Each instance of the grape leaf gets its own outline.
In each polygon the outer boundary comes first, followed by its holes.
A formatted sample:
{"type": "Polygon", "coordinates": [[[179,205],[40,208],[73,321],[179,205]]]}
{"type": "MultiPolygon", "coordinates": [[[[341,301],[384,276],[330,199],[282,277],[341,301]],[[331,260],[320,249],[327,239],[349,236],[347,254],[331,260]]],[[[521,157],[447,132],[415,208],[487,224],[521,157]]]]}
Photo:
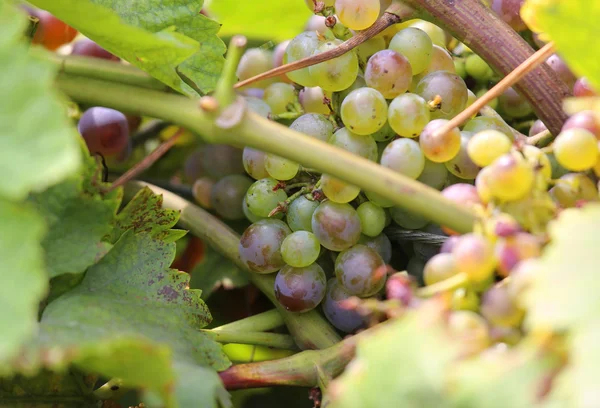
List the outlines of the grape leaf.
{"type": "MultiPolygon", "coordinates": [[[[141,26],[136,26],[125,23],[121,17],[112,10],[100,4],[95,4],[89,0],[31,0],[32,4],[47,10],[62,20],[74,27],[109,51],[145,71],[176,90],[192,95],[197,95],[179,76],[176,71],[177,67],[197,52],[200,46],[197,41],[177,31],[177,27],[173,24],[166,25],[160,30],[154,32],[141,26]]],[[[152,10],[152,4],[149,0],[137,5],[139,13],[155,11],[157,16],[159,10],[152,10]]],[[[199,84],[205,86],[208,84],[199,84]]]]}
{"type": "Polygon", "coordinates": [[[149,234],[138,234],[128,231],[120,239],[108,254],[88,270],[80,285],[48,305],[42,316],[41,326],[43,342],[64,347],[76,343],[99,342],[103,339],[143,336],[156,342],[169,345],[176,359],[191,361],[218,369],[228,368],[229,363],[221,348],[209,335],[198,330],[210,322],[211,316],[198,291],[187,289],[189,275],[168,268],[174,259],[175,244],[153,239],[149,234]]]}
{"type": "Polygon", "coordinates": [[[583,325],[600,317],[600,281],[598,277],[598,265],[595,255],[600,227],[600,205],[591,203],[580,209],[569,209],[562,212],[558,218],[549,225],[548,232],[552,240],[546,247],[543,254],[539,259],[530,289],[525,293],[524,300],[528,312],[526,322],[529,327],[563,330],[583,325]]]}
{"type": "Polygon", "coordinates": [[[211,13],[215,13],[217,20],[223,24],[220,34],[222,36],[232,36],[238,34],[243,34],[251,38],[258,39],[282,41],[295,37],[303,28],[311,15],[311,13],[302,0],[291,1],[267,0],[258,2],[229,0],[216,0],[211,2],[209,9],[211,13]],[[268,24],[256,24],[257,21],[268,22],[268,24]]]}
{"type": "Polygon", "coordinates": [[[174,210],[164,209],[162,207],[163,198],[159,195],[155,195],[148,187],[145,187],[138,192],[117,216],[114,221],[114,228],[109,239],[112,243],[116,242],[125,231],[131,229],[135,232],[145,232],[150,234],[154,238],[169,242],[173,242],[185,235],[186,231],[174,230],[169,229],[176,224],[179,218],[179,212],[174,210]]]}
{"type": "Polygon", "coordinates": [[[30,191],[40,191],[60,181],[79,167],[80,158],[76,132],[68,120],[56,91],[52,88],[56,69],[48,63],[30,55],[22,38],[26,23],[25,15],[15,9],[7,2],[1,2],[0,10],[0,92],[3,96],[3,101],[0,106],[0,138],[2,145],[0,152],[0,196],[15,200],[24,200],[30,191]]]}
{"type": "Polygon", "coordinates": [[[141,27],[152,32],[158,32],[175,25],[177,31],[197,41],[200,46],[200,50],[179,66],[179,71],[189,78],[205,93],[213,90],[220,75],[223,67],[226,48],[224,43],[217,35],[221,25],[200,13],[204,1],[176,0],[90,0],[96,4],[100,4],[113,10],[127,23],[131,25],[141,27]]]}
{"type": "Polygon", "coordinates": [[[0,366],[17,353],[23,341],[32,335],[37,326],[38,305],[47,290],[48,285],[43,266],[43,252],[40,242],[45,232],[45,227],[42,218],[28,205],[12,203],[0,198],[0,219],[2,223],[0,230],[0,298],[0,347],[0,366]]]}
{"type": "Polygon", "coordinates": [[[600,38],[598,34],[598,21],[600,17],[600,2],[585,0],[551,0],[540,2],[529,1],[535,12],[535,24],[555,42],[560,55],[564,57],[568,65],[579,75],[588,77],[596,88],[600,90],[600,38]]]}
{"type": "Polygon", "coordinates": [[[366,408],[402,406],[419,407],[435,407],[440,408],[450,406],[445,396],[447,376],[458,354],[458,348],[445,331],[439,307],[424,307],[408,313],[378,330],[369,337],[359,341],[355,358],[348,366],[343,374],[330,385],[331,408],[366,408]]]}
{"type": "Polygon", "coordinates": [[[227,289],[230,289],[247,285],[249,281],[247,273],[243,272],[232,262],[213,250],[210,246],[206,246],[204,250],[204,254],[200,263],[195,266],[191,273],[190,287],[196,289],[201,289],[204,301],[208,298],[213,291],[222,286],[227,289]]]}

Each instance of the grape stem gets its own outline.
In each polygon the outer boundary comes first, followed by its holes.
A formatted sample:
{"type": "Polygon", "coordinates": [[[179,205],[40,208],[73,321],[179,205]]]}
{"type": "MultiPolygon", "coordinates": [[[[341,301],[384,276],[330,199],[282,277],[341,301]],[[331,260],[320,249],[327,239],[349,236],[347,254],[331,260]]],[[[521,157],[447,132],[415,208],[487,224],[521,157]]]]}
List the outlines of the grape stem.
{"type": "Polygon", "coordinates": [[[347,151],[293,130],[248,111],[244,112],[237,124],[228,128],[220,128],[214,115],[206,110],[208,104],[218,110],[219,106],[212,106],[216,99],[204,97],[200,101],[206,108],[200,109],[197,102],[182,96],[98,80],[62,74],[57,78],[57,84],[62,91],[76,101],[109,107],[123,111],[141,114],[166,120],[188,129],[200,135],[208,142],[248,146],[290,159],[364,189],[381,195],[399,206],[458,232],[469,232],[474,225],[475,217],[470,211],[443,197],[439,191],[347,151]]]}
{"type": "MultiPolygon", "coordinates": [[[[532,47],[480,0],[457,0],[451,1],[429,0],[403,0],[403,3],[413,7],[417,12],[416,17],[431,21],[445,29],[456,38],[461,41],[486,61],[495,72],[503,76],[507,76],[518,66],[533,54],[532,47]]],[[[528,100],[539,118],[546,124],[551,133],[558,134],[567,117],[562,108],[562,100],[571,94],[570,89],[547,64],[542,64],[528,75],[527,75],[515,86],[516,90],[528,100]]]]}
{"type": "Polygon", "coordinates": [[[299,349],[321,349],[329,347],[337,343],[341,340],[339,336],[324,318],[317,311],[310,311],[302,314],[292,313],[284,309],[275,298],[274,289],[274,278],[273,274],[265,275],[253,273],[239,257],[238,248],[240,237],[226,225],[209,213],[188,201],[168,191],[147,183],[135,181],[128,183],[125,187],[126,198],[132,198],[142,187],[148,187],[156,194],[163,195],[163,207],[180,211],[179,225],[198,237],[235,263],[240,269],[247,272],[252,283],[267,296],[272,303],[276,306],[299,349]]]}
{"type": "Polygon", "coordinates": [[[449,291],[457,289],[464,286],[468,284],[469,278],[466,273],[461,272],[447,279],[419,289],[417,291],[417,295],[420,297],[431,297],[438,294],[449,291]]]}
{"type": "Polygon", "coordinates": [[[161,157],[165,154],[173,147],[184,131],[184,128],[179,128],[174,135],[160,145],[142,160],[133,166],[110,185],[106,192],[109,192],[135,178],[141,174],[144,171],[150,167],[161,157]]]}
{"type": "Polygon", "coordinates": [[[533,145],[539,147],[543,147],[549,144],[554,138],[554,137],[550,131],[546,130],[543,131],[526,139],[527,144],[533,145]]]}
{"type": "Polygon", "coordinates": [[[287,212],[288,206],[289,208],[290,203],[302,195],[311,192],[313,188],[312,186],[304,186],[299,190],[290,196],[285,200],[279,203],[268,215],[269,218],[281,212],[287,212]]]}
{"type": "Polygon", "coordinates": [[[235,100],[236,96],[233,90],[233,86],[237,80],[236,70],[240,60],[247,45],[247,38],[236,34],[230,41],[223,70],[215,88],[214,96],[221,106],[228,106],[235,100]]]}
{"type": "Polygon", "coordinates": [[[320,63],[340,56],[348,52],[391,26],[411,17],[414,13],[413,9],[401,3],[393,3],[386,11],[372,26],[365,30],[360,32],[337,47],[319,54],[301,59],[288,64],[283,65],[237,83],[234,88],[241,88],[262,80],[271,78],[320,63]]]}
{"type": "Polygon", "coordinates": [[[284,325],[285,323],[281,315],[277,309],[273,309],[268,311],[261,313],[220,326],[212,329],[211,332],[224,331],[247,331],[260,332],[272,330],[284,325]]]}
{"type": "Polygon", "coordinates": [[[550,42],[543,47],[528,58],[492,88],[479,98],[475,102],[435,131],[433,136],[438,138],[447,133],[454,128],[458,127],[475,115],[492,100],[500,95],[523,78],[527,74],[544,62],[554,51],[554,43],[550,42]]]}
{"type": "Polygon", "coordinates": [[[249,331],[215,330],[202,330],[203,332],[211,334],[216,342],[226,344],[230,343],[263,346],[287,350],[298,350],[293,338],[290,335],[284,334],[249,331]]]}

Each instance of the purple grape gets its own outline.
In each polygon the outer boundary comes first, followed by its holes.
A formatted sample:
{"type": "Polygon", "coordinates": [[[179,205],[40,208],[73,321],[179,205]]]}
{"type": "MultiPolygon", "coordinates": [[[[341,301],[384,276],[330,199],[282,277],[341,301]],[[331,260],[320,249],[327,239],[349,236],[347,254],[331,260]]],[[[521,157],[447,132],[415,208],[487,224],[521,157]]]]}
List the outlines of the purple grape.
{"type": "Polygon", "coordinates": [[[547,130],[547,129],[546,125],[539,119],[534,122],[529,131],[529,136],[533,136],[547,130]]]}
{"type": "Polygon", "coordinates": [[[242,261],[253,271],[264,274],[276,272],[285,265],[280,252],[281,245],[286,236],[290,234],[291,230],[284,222],[274,219],[263,219],[254,223],[247,228],[242,235],[239,246],[239,254],[242,261]]]}
{"type": "Polygon", "coordinates": [[[314,263],[306,267],[295,268],[288,265],[284,266],[279,272],[275,280],[275,295],[279,302],[289,311],[300,313],[314,309],[321,302],[325,295],[326,289],[326,277],[322,268],[318,264],[314,263]]]}
{"type": "Polygon", "coordinates": [[[559,78],[569,86],[569,88],[573,88],[576,82],[577,78],[568,66],[560,56],[556,54],[552,54],[546,61],[546,65],[547,64],[555,71],[559,78]]]}
{"type": "Polygon", "coordinates": [[[74,43],[72,48],[71,55],[75,55],[91,57],[115,61],[119,61],[119,58],[98,45],[98,44],[91,40],[86,38],[84,38],[79,40],[74,43]]]}
{"type": "Polygon", "coordinates": [[[575,83],[573,88],[573,92],[574,96],[579,97],[592,97],[598,95],[596,91],[594,90],[586,77],[580,77],[575,83]]]}
{"type": "Polygon", "coordinates": [[[112,156],[120,154],[127,149],[129,142],[129,128],[127,119],[125,115],[117,110],[101,107],[92,107],[84,112],[79,121],[78,129],[92,154],[100,154],[106,156],[112,156]]]}
{"type": "Polygon", "coordinates": [[[584,111],[573,114],[563,125],[562,130],[563,131],[570,129],[583,129],[587,130],[592,133],[598,138],[600,138],[600,121],[596,117],[594,111],[584,111]]]}
{"type": "Polygon", "coordinates": [[[220,180],[212,187],[211,196],[211,205],[222,218],[229,220],[243,220],[245,217],[242,204],[247,190],[252,184],[252,180],[244,175],[231,175],[225,177],[220,180]]]}
{"type": "Polygon", "coordinates": [[[365,326],[365,319],[355,311],[343,307],[343,302],[351,297],[352,297],[338,282],[334,277],[327,282],[327,291],[322,304],[323,312],[324,314],[331,324],[339,330],[347,333],[351,333],[364,326],[365,326]]]}
{"type": "Polygon", "coordinates": [[[359,244],[351,248],[340,253],[337,258],[335,264],[335,271],[338,281],[348,293],[361,297],[367,297],[372,296],[382,289],[386,280],[386,271],[384,262],[380,255],[372,249],[364,245],[359,244]]]}
{"type": "Polygon", "coordinates": [[[357,212],[351,205],[336,203],[330,201],[326,201],[321,203],[313,213],[311,223],[312,231],[320,242],[322,246],[333,251],[342,251],[351,247],[357,243],[360,238],[361,232],[360,219],[357,212]]]}
{"type": "Polygon", "coordinates": [[[243,163],[243,150],[226,144],[206,145],[203,150],[203,165],[208,175],[216,179],[222,178],[228,175],[237,174],[245,174],[245,171],[243,163]]]}

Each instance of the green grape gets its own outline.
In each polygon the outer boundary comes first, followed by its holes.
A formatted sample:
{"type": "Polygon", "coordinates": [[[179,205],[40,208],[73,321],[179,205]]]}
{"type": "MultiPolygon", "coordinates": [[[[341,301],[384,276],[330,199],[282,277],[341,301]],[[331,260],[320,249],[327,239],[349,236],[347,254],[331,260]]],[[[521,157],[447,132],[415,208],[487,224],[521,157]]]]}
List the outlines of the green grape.
{"type": "MultiPolygon", "coordinates": [[[[236,74],[239,80],[245,80],[267,71],[273,68],[273,57],[270,51],[258,48],[251,48],[244,53],[237,68],[236,74]]],[[[253,87],[260,88],[264,88],[275,81],[272,79],[266,79],[253,84],[253,87]]]]}
{"type": "Polygon", "coordinates": [[[333,133],[333,125],[326,116],[314,113],[307,113],[297,118],[289,127],[291,129],[316,138],[322,141],[327,142],[333,133]]]}
{"type": "Polygon", "coordinates": [[[405,137],[418,137],[424,128],[430,120],[430,112],[426,100],[416,94],[408,93],[394,98],[391,102],[388,109],[388,122],[392,129],[399,135],[405,137]]]}
{"type": "Polygon", "coordinates": [[[576,128],[572,128],[561,132],[554,141],[553,150],[556,159],[561,166],[570,171],[583,171],[591,169],[595,165],[598,160],[598,142],[594,134],[587,130],[576,128]]]}
{"type": "Polygon", "coordinates": [[[494,76],[494,72],[486,62],[479,56],[475,54],[467,56],[465,63],[465,67],[467,74],[474,78],[476,80],[480,82],[486,82],[490,80],[494,76]]]}
{"type": "Polygon", "coordinates": [[[295,177],[299,170],[299,164],[295,162],[285,158],[269,153],[265,157],[265,168],[271,177],[277,180],[290,180],[295,177]]]}
{"type": "MultiPolygon", "coordinates": [[[[376,132],[371,135],[376,142],[387,142],[392,139],[396,136],[396,134],[392,128],[390,126],[388,122],[386,122],[382,128],[376,132]]],[[[380,150],[382,149],[377,148],[380,150]]]]}
{"type": "Polygon", "coordinates": [[[381,165],[413,179],[417,179],[423,171],[425,163],[425,158],[418,143],[412,139],[404,138],[400,138],[389,143],[383,152],[381,160],[381,165]]]}
{"type": "Polygon", "coordinates": [[[527,116],[531,114],[533,110],[530,104],[522,97],[511,87],[506,90],[503,94],[499,96],[498,101],[500,110],[508,117],[517,118],[522,118],[527,116]]]}
{"type": "Polygon", "coordinates": [[[424,165],[424,168],[421,174],[416,180],[431,187],[435,189],[439,190],[443,189],[447,182],[448,176],[448,171],[444,163],[438,163],[430,161],[426,157],[424,165]]]}
{"type": "Polygon", "coordinates": [[[495,130],[500,132],[504,134],[508,137],[511,142],[514,141],[514,136],[510,127],[500,119],[495,117],[490,117],[478,116],[468,121],[465,125],[463,129],[464,131],[468,131],[476,134],[482,131],[487,130],[495,130]]]}
{"type": "Polygon", "coordinates": [[[512,147],[512,141],[503,133],[497,130],[491,129],[478,132],[468,141],[467,150],[469,156],[474,163],[481,167],[484,167],[489,165],[499,157],[509,152],[512,147]]]}
{"type": "Polygon", "coordinates": [[[364,63],[365,63],[375,54],[380,51],[384,50],[386,47],[386,42],[384,38],[380,37],[374,37],[369,39],[357,47],[357,51],[359,59],[364,63]]]}
{"type": "Polygon", "coordinates": [[[263,100],[256,97],[246,96],[244,98],[247,104],[248,108],[252,111],[265,118],[269,118],[272,113],[271,107],[263,100]]]}
{"type": "Polygon", "coordinates": [[[335,272],[338,282],[349,294],[361,297],[369,297],[374,295],[384,287],[386,279],[386,272],[384,268],[384,263],[380,255],[372,249],[364,245],[358,244],[340,253],[335,262],[335,272]]]}
{"type": "Polygon", "coordinates": [[[374,237],[380,235],[385,226],[386,216],[384,209],[369,201],[365,201],[356,209],[360,219],[362,235],[363,234],[370,237],[374,237]]]}
{"type": "Polygon", "coordinates": [[[338,203],[347,203],[355,199],[360,192],[360,188],[345,182],[329,175],[323,174],[321,178],[321,189],[327,198],[332,201],[338,203]]]}
{"type": "Polygon", "coordinates": [[[341,251],[351,247],[357,243],[361,234],[360,219],[355,209],[348,204],[335,203],[331,201],[323,201],[317,208],[313,214],[311,223],[312,231],[323,246],[328,249],[334,251],[341,251]]]}
{"type": "Polygon", "coordinates": [[[244,198],[247,190],[252,184],[252,180],[244,175],[230,175],[223,178],[214,184],[211,191],[211,205],[220,216],[227,220],[242,220],[244,216],[242,204],[244,198]]]}
{"type": "Polygon", "coordinates": [[[450,160],[444,163],[449,172],[459,178],[467,180],[474,180],[479,172],[479,168],[471,159],[468,153],[467,148],[469,141],[474,135],[470,132],[463,132],[461,134],[461,145],[458,154],[450,160]]]}
{"type": "Polygon", "coordinates": [[[346,128],[341,128],[335,132],[328,142],[330,144],[341,148],[359,156],[366,158],[372,161],[377,161],[378,154],[377,145],[372,136],[363,136],[357,135],[351,132],[346,128]]]}
{"type": "Polygon", "coordinates": [[[279,272],[276,277],[274,287],[275,296],[281,305],[287,310],[297,313],[302,313],[314,309],[324,298],[326,291],[326,277],[324,271],[317,263],[301,268],[296,268],[286,265],[279,272]]]}
{"type": "Polygon", "coordinates": [[[321,87],[315,86],[317,87],[306,87],[301,90],[299,94],[299,101],[302,107],[306,113],[313,113],[318,114],[329,115],[330,111],[329,107],[324,102],[325,97],[331,99],[331,95],[326,94],[321,87]]]}
{"type": "Polygon", "coordinates": [[[272,178],[264,178],[253,183],[247,191],[246,196],[246,202],[249,210],[254,214],[260,217],[268,217],[269,213],[281,202],[287,200],[287,195],[283,189],[279,187],[279,182],[272,178]]]}
{"type": "Polygon", "coordinates": [[[426,76],[434,72],[441,71],[446,71],[452,73],[456,73],[456,69],[452,57],[446,49],[437,45],[432,46],[431,59],[428,66],[419,74],[414,77],[419,80],[419,81],[426,76]]]}
{"type": "Polygon", "coordinates": [[[268,218],[266,217],[260,217],[252,213],[248,207],[246,200],[246,197],[244,197],[242,203],[242,207],[244,215],[248,221],[249,220],[252,224],[262,219],[268,218]]]}
{"type": "Polygon", "coordinates": [[[461,77],[461,78],[466,79],[467,77],[466,67],[465,60],[461,58],[457,58],[455,59],[454,60],[454,67],[455,73],[461,77]]]}
{"type": "Polygon", "coordinates": [[[367,87],[366,81],[360,72],[356,79],[351,86],[341,91],[332,93],[332,104],[335,112],[339,112],[341,108],[341,104],[348,94],[356,89],[367,87]]]}
{"type": "Polygon", "coordinates": [[[470,356],[479,354],[490,346],[491,342],[488,326],[486,322],[481,316],[474,312],[466,310],[459,310],[451,313],[448,319],[448,328],[450,334],[460,346],[463,355],[470,356]]]}
{"type": "Polygon", "coordinates": [[[379,206],[383,208],[388,208],[394,206],[395,204],[394,202],[376,193],[365,191],[365,194],[369,200],[370,201],[379,206]]]}
{"type": "Polygon", "coordinates": [[[444,71],[439,71],[429,74],[421,79],[414,92],[427,101],[433,101],[437,96],[441,97],[441,102],[438,109],[431,113],[432,119],[450,119],[463,111],[466,105],[468,97],[467,88],[465,82],[456,74],[444,71]]]}
{"type": "Polygon", "coordinates": [[[353,91],[343,100],[340,112],[342,120],[347,128],[354,133],[358,135],[369,135],[377,131],[382,128],[387,120],[387,102],[380,92],[371,88],[360,88],[353,91]]]}
{"type": "Polygon", "coordinates": [[[416,27],[408,27],[395,34],[389,45],[389,49],[393,50],[405,56],[408,60],[412,69],[412,74],[415,75],[419,74],[425,70],[431,62],[433,46],[431,39],[426,32],[416,27]]]}
{"type": "Polygon", "coordinates": [[[509,292],[507,283],[502,282],[495,285],[484,293],[481,300],[481,315],[485,318],[492,324],[502,327],[519,327],[524,317],[524,311],[520,308],[509,292]]]}
{"type": "Polygon", "coordinates": [[[211,192],[213,187],[215,183],[214,180],[208,177],[201,177],[195,181],[192,187],[192,194],[196,202],[201,206],[206,209],[212,209],[211,196],[211,192]]]}
{"type": "Polygon", "coordinates": [[[303,196],[301,196],[292,201],[288,208],[286,220],[292,231],[300,231],[302,230],[312,232],[312,228],[311,224],[312,220],[312,216],[314,212],[319,205],[319,201],[312,201],[303,196]]]}
{"type": "Polygon", "coordinates": [[[407,229],[414,230],[419,229],[424,227],[428,224],[429,220],[417,214],[411,212],[403,208],[399,207],[391,207],[389,211],[392,218],[395,223],[401,227],[407,229]]]}
{"type": "Polygon", "coordinates": [[[418,28],[424,31],[432,41],[433,44],[442,48],[445,48],[447,39],[444,30],[434,24],[424,20],[412,20],[413,22],[408,26],[411,27],[418,28]]]}
{"type": "Polygon", "coordinates": [[[403,55],[393,50],[388,49],[377,52],[368,60],[365,71],[364,77],[368,86],[380,92],[384,98],[389,99],[393,98],[407,91],[412,81],[412,68],[407,58],[403,55]]]}
{"type": "MultiPolygon", "coordinates": [[[[311,78],[317,83],[308,85],[301,84],[305,86],[320,86],[323,90],[333,92],[340,91],[350,87],[357,77],[359,68],[357,55],[354,51],[350,51],[339,57],[308,67],[311,78]]],[[[336,39],[320,44],[312,54],[314,56],[332,49],[336,48],[344,42],[336,39]]]]}
{"type": "Polygon", "coordinates": [[[561,208],[571,208],[576,206],[578,202],[599,201],[598,191],[594,182],[584,174],[569,173],[560,177],[560,179],[556,181],[555,185],[549,192],[554,201],[558,203],[561,208]]]}
{"type": "Polygon", "coordinates": [[[269,177],[269,175],[266,170],[265,165],[266,153],[262,151],[247,147],[245,147],[243,151],[243,155],[242,159],[244,168],[249,175],[255,179],[258,180],[269,177]]]}
{"type": "Polygon", "coordinates": [[[290,266],[299,268],[308,266],[315,262],[319,256],[320,252],[320,244],[316,237],[311,232],[305,231],[297,231],[287,236],[284,240],[281,246],[281,252],[284,262],[290,266]]]}
{"type": "Polygon", "coordinates": [[[459,270],[467,274],[471,282],[480,283],[488,280],[494,273],[497,262],[494,253],[494,247],[487,239],[474,233],[462,235],[454,246],[451,253],[459,270]]]}
{"type": "Polygon", "coordinates": [[[383,233],[382,233],[374,237],[370,237],[362,234],[360,240],[359,238],[359,243],[368,247],[376,251],[382,258],[382,259],[386,264],[390,262],[392,257],[392,245],[390,239],[383,233]]]}
{"type": "Polygon", "coordinates": [[[293,105],[299,101],[293,85],[286,83],[278,82],[270,85],[265,89],[263,100],[268,104],[271,109],[273,114],[278,115],[289,111],[293,109],[293,105]]]}
{"type": "Polygon", "coordinates": [[[513,201],[521,199],[530,192],[534,184],[534,173],[530,164],[524,159],[522,155],[515,153],[508,153],[498,158],[488,167],[489,171],[485,179],[491,195],[503,201],[513,201]]]}
{"type": "Polygon", "coordinates": [[[280,248],[283,241],[291,232],[287,225],[282,221],[274,219],[264,219],[256,222],[251,225],[245,230],[240,239],[239,250],[240,260],[252,270],[259,273],[274,273],[285,265],[280,252],[280,248]]]}
{"type": "MultiPolygon", "coordinates": [[[[288,64],[307,57],[310,57],[320,44],[317,33],[313,31],[309,32],[303,32],[290,41],[283,58],[283,63],[288,64]]],[[[293,71],[286,74],[289,79],[305,87],[312,87],[317,86],[317,81],[313,79],[309,71],[309,68],[303,68],[298,70],[293,71]]]]}
{"type": "Polygon", "coordinates": [[[452,254],[448,253],[439,253],[428,260],[423,271],[423,278],[426,285],[431,285],[445,280],[454,276],[460,272],[452,254]]]}
{"type": "Polygon", "coordinates": [[[363,30],[371,26],[378,18],[380,11],[380,5],[379,0],[335,0],[335,9],[340,22],[345,26],[353,30],[363,30]]]}
{"type": "Polygon", "coordinates": [[[454,128],[444,134],[437,135],[436,132],[439,128],[445,125],[448,121],[444,119],[436,119],[427,124],[420,136],[419,143],[426,158],[432,161],[440,163],[450,160],[456,156],[460,150],[461,146],[461,135],[458,128],[454,128]]]}

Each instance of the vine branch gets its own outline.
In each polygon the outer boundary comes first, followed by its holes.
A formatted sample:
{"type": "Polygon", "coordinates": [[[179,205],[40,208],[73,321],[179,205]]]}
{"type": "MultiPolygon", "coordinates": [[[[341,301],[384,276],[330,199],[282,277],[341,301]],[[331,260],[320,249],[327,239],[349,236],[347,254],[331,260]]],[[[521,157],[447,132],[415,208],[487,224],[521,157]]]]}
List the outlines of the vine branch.
{"type": "Polygon", "coordinates": [[[277,309],[274,309],[258,314],[227,324],[212,329],[213,332],[222,330],[227,331],[249,331],[260,332],[274,329],[284,325],[285,323],[277,309]]]}

